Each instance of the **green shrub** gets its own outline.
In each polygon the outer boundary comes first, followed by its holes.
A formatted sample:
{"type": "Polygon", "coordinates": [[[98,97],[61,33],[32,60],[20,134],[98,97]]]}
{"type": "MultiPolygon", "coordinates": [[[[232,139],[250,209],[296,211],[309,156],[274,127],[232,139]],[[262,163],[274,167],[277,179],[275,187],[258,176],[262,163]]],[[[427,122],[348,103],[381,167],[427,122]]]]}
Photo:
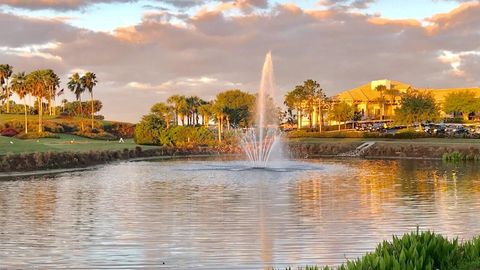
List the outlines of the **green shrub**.
{"type": "Polygon", "coordinates": [[[163,119],[153,114],[149,114],[144,116],[140,122],[140,123],[136,125],[135,129],[134,138],[135,143],[139,144],[148,145],[160,145],[160,139],[161,137],[159,132],[165,128],[165,123],[163,119]]]}
{"type": "Polygon", "coordinates": [[[21,133],[15,136],[16,138],[21,139],[31,139],[48,138],[59,138],[59,136],[53,133],[49,132],[44,132],[40,133],[36,132],[31,132],[27,133],[21,133]]]}
{"type": "Polygon", "coordinates": [[[95,130],[90,131],[90,130],[82,132],[81,131],[73,133],[75,135],[92,139],[101,140],[116,140],[119,138],[112,134],[94,129],[95,130]]]}

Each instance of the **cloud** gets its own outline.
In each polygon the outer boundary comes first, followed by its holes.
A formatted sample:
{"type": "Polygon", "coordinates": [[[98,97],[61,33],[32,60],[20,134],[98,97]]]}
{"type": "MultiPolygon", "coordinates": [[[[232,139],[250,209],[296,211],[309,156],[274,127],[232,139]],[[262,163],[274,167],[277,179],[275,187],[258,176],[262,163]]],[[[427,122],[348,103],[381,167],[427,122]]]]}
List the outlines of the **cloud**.
{"type": "Polygon", "coordinates": [[[57,43],[49,43],[45,44],[34,44],[22,47],[0,47],[0,52],[9,55],[15,55],[26,58],[38,57],[43,58],[49,60],[54,60],[61,61],[62,59],[60,56],[49,53],[46,51],[56,49],[60,45],[57,43]]]}
{"type": "Polygon", "coordinates": [[[359,9],[365,9],[369,7],[369,5],[377,1],[375,0],[321,0],[317,3],[322,6],[324,6],[330,8],[335,8],[348,9],[352,8],[359,9]]]}
{"type": "Polygon", "coordinates": [[[317,10],[304,10],[294,5],[276,5],[264,12],[242,13],[229,14],[229,10],[213,9],[202,11],[191,17],[182,17],[183,25],[166,18],[165,10],[146,14],[141,24],[118,29],[113,33],[101,33],[74,28],[59,20],[41,20],[1,13],[0,47],[15,48],[31,48],[37,46],[37,51],[59,57],[62,61],[36,56],[25,61],[25,57],[0,50],[2,62],[13,64],[15,71],[51,67],[61,76],[63,85],[73,69],[89,70],[96,73],[100,81],[94,94],[104,102],[104,113],[107,118],[135,121],[150,108],[153,103],[163,101],[170,95],[176,93],[199,96],[211,100],[219,91],[235,88],[253,92],[258,88],[261,69],[265,53],[272,50],[277,88],[277,101],[281,102],[282,96],[296,85],[309,78],[317,80],[330,96],[374,79],[385,78],[407,82],[419,87],[458,87],[479,85],[479,45],[480,4],[466,3],[449,13],[435,16],[429,19],[429,27],[417,21],[386,20],[341,9],[317,10]],[[42,44],[58,44],[54,47],[38,47],[42,44]],[[451,72],[456,68],[463,73],[451,72]]]}
{"type": "Polygon", "coordinates": [[[32,10],[49,9],[62,11],[71,10],[76,10],[87,7],[87,6],[100,3],[120,3],[135,2],[138,0],[0,0],[0,5],[6,5],[12,7],[32,10]]]}
{"type": "MultiPolygon", "coordinates": [[[[141,0],[0,0],[0,5],[5,5],[11,7],[32,10],[41,10],[46,9],[59,11],[78,10],[83,9],[89,6],[102,3],[106,4],[121,3],[131,3],[138,2],[141,0]]],[[[210,2],[215,2],[212,0],[151,0],[159,4],[165,4],[173,6],[177,8],[187,8],[204,5],[210,2]]],[[[245,8],[250,7],[261,8],[265,8],[269,5],[267,0],[221,0],[221,2],[228,3],[234,3],[245,8]]],[[[149,5],[150,8],[154,6],[149,5]]]]}

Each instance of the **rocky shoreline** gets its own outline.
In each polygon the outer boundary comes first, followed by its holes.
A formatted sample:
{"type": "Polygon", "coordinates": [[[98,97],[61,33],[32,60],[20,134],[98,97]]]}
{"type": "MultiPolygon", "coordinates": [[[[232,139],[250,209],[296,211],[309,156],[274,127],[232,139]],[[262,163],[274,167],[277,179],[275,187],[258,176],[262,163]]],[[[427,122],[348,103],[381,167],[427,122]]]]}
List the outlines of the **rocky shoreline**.
{"type": "Polygon", "coordinates": [[[125,149],[121,151],[108,150],[104,151],[76,152],[46,152],[19,154],[15,154],[0,156],[0,171],[4,176],[13,175],[19,172],[25,174],[29,172],[42,171],[81,169],[117,161],[133,160],[137,160],[153,158],[172,157],[199,156],[215,156],[227,154],[239,154],[238,148],[210,148],[206,147],[188,148],[183,148],[161,147],[154,149],[143,149],[139,146],[134,149],[125,149]]]}

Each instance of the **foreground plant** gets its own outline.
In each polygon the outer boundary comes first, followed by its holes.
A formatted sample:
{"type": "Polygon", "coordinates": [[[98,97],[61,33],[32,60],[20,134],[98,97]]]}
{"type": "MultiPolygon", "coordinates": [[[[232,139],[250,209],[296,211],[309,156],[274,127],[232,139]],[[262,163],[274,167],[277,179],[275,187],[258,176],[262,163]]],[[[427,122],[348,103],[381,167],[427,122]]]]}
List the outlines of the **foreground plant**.
{"type": "MultiPolygon", "coordinates": [[[[401,238],[394,236],[392,241],[385,241],[378,245],[374,252],[368,253],[361,258],[347,263],[335,268],[329,267],[320,268],[313,266],[309,266],[299,269],[312,270],[316,269],[329,270],[337,269],[342,270],[434,270],[438,269],[445,270],[471,270],[480,269],[480,238],[477,237],[470,241],[459,243],[457,239],[449,240],[445,237],[430,231],[422,232],[416,231],[402,236],[401,238]]],[[[293,268],[287,268],[287,270],[291,270],[293,268]]]]}

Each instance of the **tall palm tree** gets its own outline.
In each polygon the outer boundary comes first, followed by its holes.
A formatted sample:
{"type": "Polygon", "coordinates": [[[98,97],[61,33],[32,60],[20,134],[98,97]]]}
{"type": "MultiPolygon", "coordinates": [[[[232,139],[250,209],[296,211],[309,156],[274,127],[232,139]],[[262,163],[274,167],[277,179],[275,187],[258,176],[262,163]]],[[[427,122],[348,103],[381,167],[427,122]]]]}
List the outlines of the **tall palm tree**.
{"type": "Polygon", "coordinates": [[[8,64],[4,64],[0,65],[0,85],[2,92],[0,95],[4,99],[6,100],[6,112],[9,113],[10,111],[10,96],[11,96],[9,84],[9,79],[12,75],[13,71],[13,67],[8,64]]]}
{"type": "Polygon", "coordinates": [[[384,85],[377,85],[374,89],[380,93],[380,95],[377,99],[381,106],[381,119],[382,121],[385,117],[385,105],[386,101],[385,92],[387,91],[387,87],[384,85]]]}
{"type": "Polygon", "coordinates": [[[219,100],[218,99],[214,101],[213,107],[213,111],[216,117],[217,122],[218,136],[218,141],[221,142],[222,142],[222,138],[223,130],[225,115],[225,104],[219,100]]]}
{"type": "MultiPolygon", "coordinates": [[[[181,95],[172,95],[167,99],[167,103],[171,105],[173,107],[175,116],[174,115],[175,119],[174,124],[178,126],[179,122],[178,120],[180,115],[180,111],[184,111],[184,108],[186,104],[186,100],[185,96],[181,95]]],[[[182,122],[183,124],[184,120],[182,117],[182,122]]]]}
{"type": "Polygon", "coordinates": [[[66,99],[62,99],[61,103],[62,105],[62,112],[66,111],[65,110],[65,106],[68,102],[68,100],[66,99]]]}
{"type": "Polygon", "coordinates": [[[203,103],[198,109],[199,114],[202,116],[202,124],[206,126],[208,126],[209,121],[210,117],[213,113],[213,107],[211,103],[203,103]]]}
{"type": "Polygon", "coordinates": [[[27,112],[26,97],[28,94],[27,82],[27,78],[25,72],[19,72],[15,74],[14,74],[11,81],[12,85],[11,84],[12,91],[16,93],[19,97],[21,99],[24,101],[24,121],[25,133],[28,133],[28,121],[27,112]]]}
{"type": "MultiPolygon", "coordinates": [[[[77,101],[80,105],[80,117],[84,118],[83,117],[83,111],[81,97],[82,93],[85,91],[85,87],[84,89],[83,86],[80,75],[77,73],[73,73],[69,78],[69,80],[67,84],[67,88],[74,93],[77,101]]],[[[81,126],[81,130],[84,131],[84,126],[83,121],[84,120],[80,119],[81,126]]]]}
{"type": "Polygon", "coordinates": [[[94,86],[96,86],[98,82],[97,77],[96,79],[96,74],[91,72],[87,72],[84,76],[81,77],[82,88],[83,88],[89,91],[91,99],[91,127],[93,130],[94,126],[94,107],[93,90],[94,86]]]}
{"type": "Polygon", "coordinates": [[[37,98],[39,119],[38,124],[38,134],[43,132],[42,120],[43,114],[43,98],[47,96],[47,86],[45,83],[46,70],[37,70],[32,72],[26,76],[26,83],[31,92],[31,94],[37,98]]]}
{"type": "Polygon", "coordinates": [[[60,79],[56,73],[52,70],[51,69],[47,69],[46,71],[45,69],[45,77],[44,75],[45,84],[47,88],[47,97],[48,105],[49,115],[54,115],[54,107],[53,103],[55,99],[57,87],[59,87],[60,83],[60,79]]]}

